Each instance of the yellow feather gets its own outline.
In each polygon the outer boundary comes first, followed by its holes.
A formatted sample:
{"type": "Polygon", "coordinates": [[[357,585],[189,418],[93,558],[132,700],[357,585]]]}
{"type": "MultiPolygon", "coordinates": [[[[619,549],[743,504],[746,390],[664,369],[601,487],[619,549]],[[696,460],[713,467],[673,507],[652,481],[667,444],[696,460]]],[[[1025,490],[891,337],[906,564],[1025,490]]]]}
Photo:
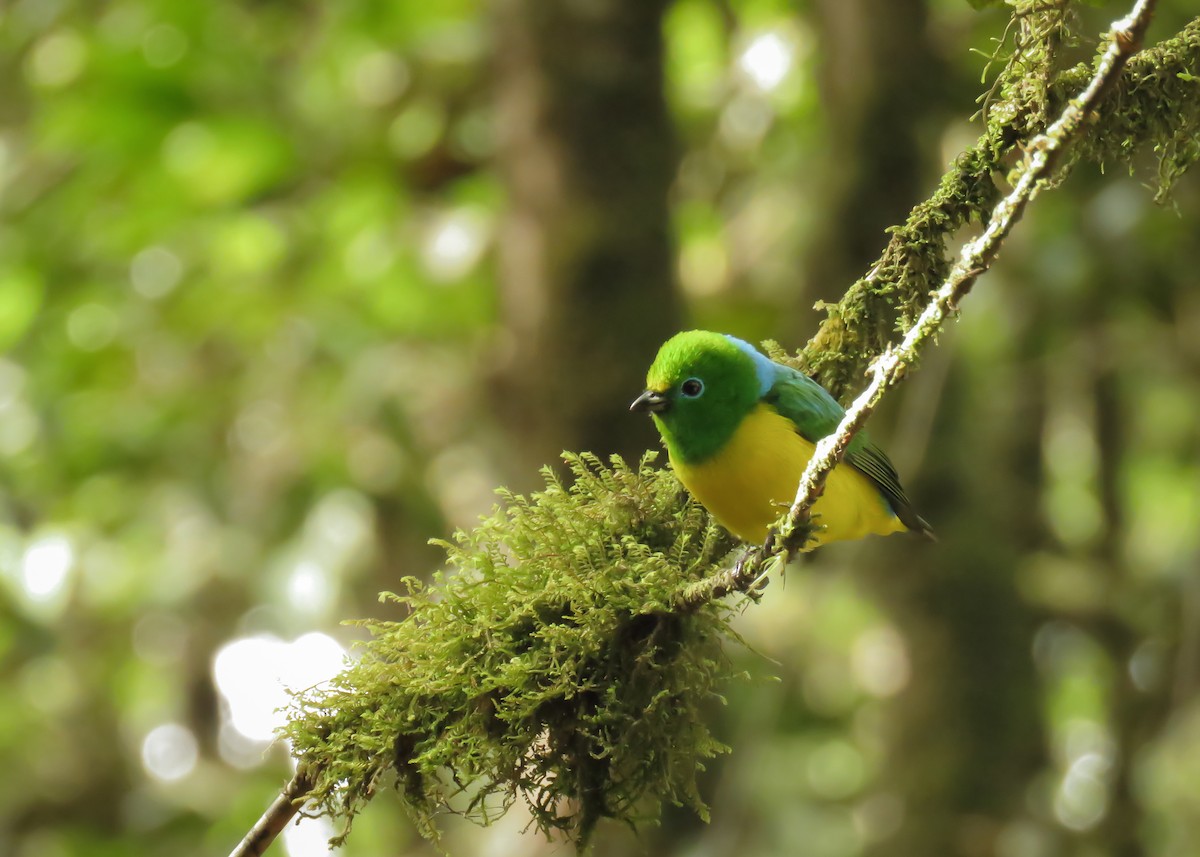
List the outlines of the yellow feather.
{"type": "MultiPolygon", "coordinates": [[[[769,528],[793,501],[802,474],[816,447],[797,433],[793,422],[761,402],[741,423],[727,444],[715,455],[701,464],[671,463],[683,484],[723,525],[741,539],[754,543],[763,542],[769,528]]],[[[846,464],[839,464],[828,477],[823,495],[814,506],[813,519],[824,528],[815,533],[806,550],[831,541],[855,539],[872,534],[886,535],[906,530],[877,489],[864,475],[846,464]]]]}

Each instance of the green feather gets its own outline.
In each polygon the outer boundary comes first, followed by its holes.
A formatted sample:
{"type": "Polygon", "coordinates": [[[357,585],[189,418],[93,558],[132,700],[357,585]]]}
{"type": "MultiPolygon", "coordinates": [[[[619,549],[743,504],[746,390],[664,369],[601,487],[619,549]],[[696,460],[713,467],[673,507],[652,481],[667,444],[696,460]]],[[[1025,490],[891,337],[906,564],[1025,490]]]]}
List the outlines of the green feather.
{"type": "MultiPolygon", "coordinates": [[[[813,443],[834,432],[845,414],[844,410],[824,388],[800,372],[781,365],[775,382],[762,399],[795,424],[798,434],[813,443]]],[[[867,477],[880,492],[902,523],[911,530],[928,534],[932,532],[928,523],[915,512],[902,487],[894,467],[882,449],[872,442],[866,433],[860,431],[851,442],[844,457],[845,462],[867,477]]]]}

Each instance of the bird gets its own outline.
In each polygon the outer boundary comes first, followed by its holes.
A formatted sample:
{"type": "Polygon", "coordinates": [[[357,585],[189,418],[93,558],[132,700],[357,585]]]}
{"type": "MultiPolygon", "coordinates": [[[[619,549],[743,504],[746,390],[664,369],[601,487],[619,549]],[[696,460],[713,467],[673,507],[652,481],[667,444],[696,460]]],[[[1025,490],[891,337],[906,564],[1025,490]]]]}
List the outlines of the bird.
{"type": "MultiPolygon", "coordinates": [[[[630,411],[650,413],[667,449],[670,465],[686,489],[729,531],[745,542],[763,543],[771,526],[793,502],[802,474],[819,440],[834,431],[846,412],[826,389],[803,373],[768,358],[749,343],[731,335],[693,329],[674,335],[662,345],[647,374],[645,390],[631,404],[630,411]]],[[[887,455],[861,431],[851,441],[843,459],[828,476],[823,493],[812,508],[812,520],[819,526],[804,546],[806,551],[830,542],[911,531],[933,538],[932,528],[913,508],[887,455]]]]}

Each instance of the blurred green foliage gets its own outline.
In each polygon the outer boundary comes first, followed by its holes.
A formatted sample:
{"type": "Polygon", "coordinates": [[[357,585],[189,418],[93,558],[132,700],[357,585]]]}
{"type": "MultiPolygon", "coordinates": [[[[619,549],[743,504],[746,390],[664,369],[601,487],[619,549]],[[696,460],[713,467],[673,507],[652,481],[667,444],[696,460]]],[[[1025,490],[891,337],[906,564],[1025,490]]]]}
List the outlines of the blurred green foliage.
{"type": "MultiPolygon", "coordinates": [[[[339,619],[401,615],[373,598],[442,561],[425,543],[489,510],[507,443],[483,403],[497,329],[492,250],[504,197],[492,158],[487,10],[477,1],[315,3],[16,0],[0,15],[0,493],[0,852],[15,855],[189,855],[228,851],[289,775],[284,752],[240,731],[215,658],[233,641],[300,641],[317,630],[347,645],[359,634],[339,619]]],[[[894,540],[828,549],[734,622],[754,652],[729,654],[755,677],[712,714],[716,738],[734,749],[698,783],[714,819],[704,828],[668,814],[661,832],[600,829],[600,853],[711,852],[850,857],[887,850],[925,811],[895,785],[895,724],[938,666],[930,654],[959,602],[917,618],[895,607],[894,590],[935,575],[970,582],[1000,561],[1023,623],[994,663],[1029,663],[1042,751],[999,820],[952,820],[961,854],[1117,854],[1124,836],[1152,855],[1191,855],[1200,832],[1200,643],[1200,533],[1200,307],[1195,288],[1200,201],[1194,174],[1178,186],[1167,210],[1152,206],[1153,163],[1134,174],[1081,172],[1059,192],[1042,196],[943,342],[880,421],[902,472],[943,541],[934,554],[894,540]],[[932,570],[938,557],[965,558],[953,572],[932,570]]],[[[825,149],[829,117],[848,106],[821,88],[833,26],[824,4],[676,1],[666,13],[667,91],[680,133],[680,164],[672,199],[680,285],[699,324],[798,345],[815,318],[806,305],[851,283],[811,283],[803,261],[828,250],[815,237],[830,205],[824,179],[843,154],[825,149]]],[[[1006,9],[929,0],[926,34],[944,73],[918,128],[926,187],[978,132],[969,122],[983,61],[1004,28],[1006,9]]],[[[425,847],[385,794],[359,821],[344,854],[423,853],[425,847]]],[[[453,853],[550,851],[514,815],[492,830],[449,825],[445,844],[453,853]]],[[[925,713],[926,731],[959,735],[962,710],[941,704],[925,713]]],[[[1162,0],[1153,39],[1176,31],[1195,10],[1162,0]]],[[[309,855],[332,830],[307,821],[285,852],[309,855]]],[[[1080,33],[1097,32],[1126,5],[1081,10],[1080,33]]],[[[915,771],[929,781],[949,763],[937,755],[915,771]]],[[[1020,700],[1012,697],[996,722],[1016,721],[1020,700]]]]}

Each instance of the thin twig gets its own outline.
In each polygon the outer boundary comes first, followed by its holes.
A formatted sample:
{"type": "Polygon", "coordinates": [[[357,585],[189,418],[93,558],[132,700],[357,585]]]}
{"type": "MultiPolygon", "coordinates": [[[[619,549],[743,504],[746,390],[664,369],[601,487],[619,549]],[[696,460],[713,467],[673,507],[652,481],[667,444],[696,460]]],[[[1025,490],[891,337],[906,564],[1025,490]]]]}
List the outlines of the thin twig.
{"type": "Polygon", "coordinates": [[[802,547],[812,530],[811,508],[822,494],[827,477],[842,458],[855,434],[860,430],[887,390],[896,384],[915,361],[921,349],[955,311],[980,274],[989,269],[1004,241],[1032,199],[1050,177],[1061,154],[1079,135],[1092,111],[1114,84],[1128,59],[1140,49],[1157,0],[1138,0],[1130,13],[1111,25],[1106,48],[1086,89],[1069,103],[1057,120],[1028,145],[1025,168],[1012,191],[996,205],[985,232],[963,247],[957,262],[898,346],[886,349],[870,366],[871,382],[853,403],[835,432],[820,441],[799,483],[796,497],[781,526],[769,534],[765,543],[748,554],[735,567],[693,584],[681,595],[680,606],[688,610],[732,592],[755,592],[773,569],[784,567],[794,551],[802,547]]]}
{"type": "Polygon", "coordinates": [[[313,779],[302,766],[270,806],[231,853],[229,857],[261,857],[300,809],[305,795],[311,790],[313,779]]]}

